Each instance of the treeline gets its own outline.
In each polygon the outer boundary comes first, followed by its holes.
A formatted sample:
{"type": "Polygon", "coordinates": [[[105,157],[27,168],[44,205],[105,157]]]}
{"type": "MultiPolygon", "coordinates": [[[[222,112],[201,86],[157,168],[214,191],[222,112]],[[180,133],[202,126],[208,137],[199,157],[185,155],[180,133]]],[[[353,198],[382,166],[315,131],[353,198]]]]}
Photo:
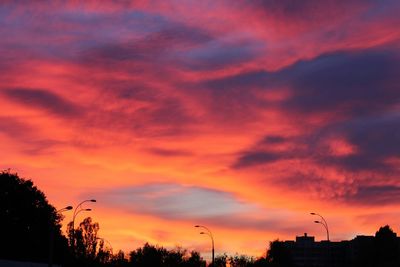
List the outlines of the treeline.
{"type": "MultiPolygon", "coordinates": [[[[67,230],[69,238],[69,249],[72,253],[69,258],[69,262],[65,262],[66,266],[85,266],[122,267],[126,266],[143,267],[207,267],[207,263],[197,251],[189,251],[179,247],[169,250],[161,246],[152,245],[147,243],[126,255],[121,251],[113,255],[111,248],[106,246],[104,239],[98,237],[99,223],[93,223],[89,216],[75,229],[73,235],[70,223],[67,230]]],[[[238,255],[230,256],[224,254],[215,256],[214,267],[227,267],[225,266],[240,267],[273,266],[272,255],[266,258],[260,258],[256,259],[245,255],[238,255]]],[[[208,266],[212,266],[211,261],[208,266]]]]}
{"type": "MultiPolygon", "coordinates": [[[[75,227],[72,222],[67,225],[67,237],[61,233],[61,224],[62,216],[47,200],[45,195],[29,180],[22,179],[15,173],[8,171],[1,171],[0,176],[0,259],[46,263],[50,266],[57,264],[68,267],[207,267],[206,262],[198,251],[188,251],[181,248],[169,249],[147,243],[127,254],[122,251],[114,252],[110,244],[103,238],[98,235],[100,227],[98,223],[87,217],[75,227]]],[[[399,239],[389,226],[380,228],[374,237],[355,239],[344,244],[344,253],[352,252],[348,255],[350,260],[339,265],[329,264],[325,266],[378,267],[400,267],[400,250],[399,239]]],[[[277,240],[270,243],[269,248],[265,256],[257,258],[237,254],[233,256],[222,254],[215,257],[214,267],[289,267],[296,266],[296,256],[293,249],[293,244],[289,246],[285,243],[277,240]]],[[[329,249],[329,255],[333,255],[334,250],[329,249]]],[[[302,261],[306,254],[305,250],[301,257],[302,261]]],[[[208,267],[213,266],[208,261],[208,267]]],[[[309,250],[307,254],[316,250],[309,250]]]]}
{"type": "MultiPolygon", "coordinates": [[[[67,237],[61,233],[61,221],[63,217],[47,200],[45,194],[36,187],[31,180],[22,179],[16,174],[7,170],[0,172],[0,259],[44,263],[49,265],[58,264],[68,267],[115,267],[119,266],[152,267],[206,267],[207,263],[197,251],[189,251],[179,248],[169,250],[163,247],[152,245],[147,243],[126,255],[123,251],[113,252],[111,247],[98,233],[100,226],[89,217],[85,219],[73,228],[72,222],[67,225],[67,237]]],[[[265,258],[256,259],[243,255],[228,256],[224,254],[216,256],[214,267],[225,266],[229,263],[231,267],[249,266],[268,266],[265,258]]]]}

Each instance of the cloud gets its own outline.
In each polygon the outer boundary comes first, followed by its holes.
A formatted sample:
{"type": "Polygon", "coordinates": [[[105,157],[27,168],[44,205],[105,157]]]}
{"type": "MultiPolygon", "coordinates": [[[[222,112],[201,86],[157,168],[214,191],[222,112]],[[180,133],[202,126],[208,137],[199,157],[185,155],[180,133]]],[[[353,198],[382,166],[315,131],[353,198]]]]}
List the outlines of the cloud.
{"type": "MultiPolygon", "coordinates": [[[[359,38],[367,32],[371,34],[371,39],[375,39],[374,28],[376,25],[387,26],[386,30],[394,31],[395,22],[391,19],[396,17],[396,13],[400,8],[399,3],[394,0],[377,1],[371,0],[352,0],[344,2],[339,2],[332,0],[321,1],[315,0],[300,1],[290,0],[281,1],[273,0],[250,1],[252,2],[243,1],[236,3],[236,7],[243,12],[244,17],[250,13],[255,17],[259,28],[264,27],[267,32],[274,37],[278,36],[283,39],[280,46],[296,46],[301,43],[308,46],[307,48],[298,48],[305,51],[309,47],[317,49],[334,44],[343,47],[347,47],[364,41],[364,45],[368,45],[367,38],[359,38]],[[354,41],[350,43],[342,43],[347,40],[354,41]],[[323,39],[325,43],[321,42],[323,39]]],[[[297,53],[289,49],[288,53],[297,53]]]]}
{"type": "Polygon", "coordinates": [[[363,182],[355,177],[345,177],[348,179],[329,179],[325,173],[317,170],[305,170],[294,168],[289,170],[283,175],[276,177],[273,183],[285,189],[297,192],[306,192],[306,198],[311,199],[318,199],[338,204],[339,203],[345,203],[346,196],[353,194],[357,188],[358,184],[362,184],[363,182]]]}
{"type": "Polygon", "coordinates": [[[279,135],[268,135],[266,136],[265,136],[263,141],[262,141],[263,143],[272,144],[270,143],[275,144],[280,144],[285,142],[286,141],[286,137],[279,135]]]}
{"type": "Polygon", "coordinates": [[[94,82],[91,86],[96,88],[93,98],[95,101],[82,123],[84,127],[88,127],[97,129],[101,129],[112,132],[116,131],[125,133],[135,136],[149,137],[162,136],[168,136],[190,134],[198,121],[196,113],[192,111],[191,106],[186,102],[184,98],[167,88],[163,87],[153,86],[151,77],[140,77],[139,82],[133,76],[128,79],[111,79],[107,77],[94,82]]]}
{"type": "Polygon", "coordinates": [[[67,118],[70,118],[82,115],[83,109],[77,105],[67,100],[62,97],[44,89],[17,88],[11,88],[9,89],[4,89],[0,92],[10,100],[17,103],[31,108],[43,110],[52,114],[67,118]]]}
{"type": "Polygon", "coordinates": [[[250,88],[269,91],[281,90],[282,87],[289,87],[291,92],[290,97],[281,101],[280,105],[283,112],[289,111],[310,113],[336,110],[337,114],[362,115],[387,109],[396,104],[400,94],[396,87],[400,74],[399,53],[393,49],[381,47],[360,51],[344,51],[321,55],[311,60],[301,61],[277,71],[271,72],[261,70],[242,73],[232,76],[205,81],[202,85],[206,88],[228,92],[233,92],[238,89],[243,89],[243,95],[250,88]]]}
{"type": "Polygon", "coordinates": [[[300,232],[304,231],[304,226],[302,222],[297,225],[293,225],[292,221],[296,221],[295,217],[296,215],[283,212],[278,214],[275,212],[269,212],[268,210],[264,210],[262,214],[265,214],[264,218],[257,217],[253,219],[251,215],[243,215],[217,216],[204,220],[200,220],[199,223],[209,224],[216,225],[232,229],[239,230],[244,230],[271,231],[277,234],[294,235],[300,232]]]}
{"type": "Polygon", "coordinates": [[[0,116],[0,132],[1,132],[11,137],[13,137],[21,135],[25,135],[33,131],[33,128],[28,125],[25,123],[15,118],[11,117],[6,117],[2,116],[1,118],[0,116]]]}
{"type": "Polygon", "coordinates": [[[252,104],[256,111],[264,110],[266,105],[262,105],[248,98],[253,92],[270,91],[278,91],[282,88],[290,88],[289,97],[278,100],[273,107],[278,109],[286,118],[297,117],[305,121],[325,113],[330,120],[321,121],[315,130],[304,130],[300,127],[297,134],[290,138],[276,137],[266,137],[255,142],[253,146],[237,154],[237,158],[232,167],[236,169],[278,162],[289,159],[308,160],[350,171],[356,172],[364,170],[373,170],[386,173],[393,170],[386,162],[390,157],[398,157],[400,150],[398,146],[399,119],[394,110],[400,98],[400,91],[396,89],[400,75],[399,56],[397,52],[386,47],[380,47],[361,51],[345,51],[322,55],[311,60],[299,62],[275,72],[257,71],[207,81],[204,85],[228,97],[241,100],[245,103],[252,104]],[[354,148],[354,152],[344,155],[332,155],[330,148],[326,146],[328,140],[337,138],[342,139],[354,148]],[[236,91],[240,91],[244,98],[236,97],[236,91]],[[280,145],[287,145],[278,150],[274,147],[280,145]],[[252,90],[248,88],[259,88],[252,90]]]}
{"type": "Polygon", "coordinates": [[[222,215],[229,215],[257,210],[257,206],[239,200],[232,194],[222,191],[194,186],[186,186],[170,183],[165,183],[161,184],[148,184],[127,188],[123,188],[102,192],[101,194],[107,204],[118,206],[122,206],[131,211],[157,216],[168,219],[196,219],[205,218],[222,215]]]}
{"type": "Polygon", "coordinates": [[[159,148],[150,148],[145,150],[152,154],[163,157],[185,157],[190,156],[194,153],[188,152],[190,151],[180,150],[167,149],[159,148]]]}
{"type": "Polygon", "coordinates": [[[278,112],[283,118],[298,118],[309,122],[320,116],[326,116],[329,120],[325,120],[321,124],[331,124],[330,120],[349,120],[370,116],[375,116],[389,111],[395,107],[400,97],[400,91],[396,89],[400,75],[399,55],[393,47],[375,47],[377,48],[358,51],[343,51],[325,54],[309,60],[301,61],[276,71],[254,70],[233,75],[200,81],[191,90],[196,95],[207,96],[207,109],[213,111],[213,118],[228,122],[244,125],[248,122],[262,120],[264,112],[278,112]],[[282,97],[268,99],[267,95],[282,95],[282,97]]]}
{"type": "Polygon", "coordinates": [[[232,167],[238,169],[245,167],[250,167],[252,166],[264,164],[271,163],[281,160],[287,157],[288,156],[281,153],[280,153],[264,151],[250,151],[242,153],[242,154],[233,165],[232,167]]]}
{"type": "Polygon", "coordinates": [[[261,70],[255,70],[257,71],[244,72],[230,76],[214,79],[203,81],[202,86],[208,88],[215,90],[231,90],[245,88],[253,88],[255,87],[268,88],[268,83],[271,75],[272,76],[269,72],[261,70]]]}
{"type": "MultiPolygon", "coordinates": [[[[129,135],[128,139],[122,139],[122,142],[126,142],[135,137],[147,138],[166,137],[190,135],[195,124],[195,120],[179,103],[163,103],[159,103],[137,108],[132,111],[123,109],[126,107],[118,107],[113,110],[99,109],[95,112],[91,112],[81,123],[81,127],[91,129],[104,131],[113,135],[118,132],[129,135]]],[[[120,142],[117,138],[114,142],[120,142]]]]}
{"type": "MultiPolygon", "coordinates": [[[[396,112],[391,112],[381,116],[357,118],[331,123],[324,127],[319,127],[317,131],[310,131],[300,135],[282,139],[278,136],[277,143],[269,143],[269,136],[262,138],[252,146],[238,154],[231,168],[238,170],[244,169],[248,172],[252,169],[264,171],[267,165],[270,173],[274,173],[274,177],[266,178],[266,183],[296,192],[301,191],[309,192],[310,198],[323,199],[332,202],[360,205],[390,204],[389,198],[398,190],[396,181],[399,171],[396,159],[400,159],[400,130],[399,117],[396,112]],[[342,153],[334,153],[344,145],[346,146],[342,153]],[[282,149],[276,150],[276,146],[284,145],[282,149]],[[290,168],[286,167],[290,163],[290,168]]],[[[396,203],[398,199],[393,197],[392,203],[396,203]]]]}
{"type": "Polygon", "coordinates": [[[190,126],[194,125],[196,121],[196,117],[192,116],[190,112],[180,100],[176,98],[167,98],[169,97],[160,99],[156,103],[137,109],[130,117],[128,114],[127,118],[130,122],[134,117],[135,119],[133,123],[134,127],[133,129],[145,134],[149,134],[154,136],[161,135],[175,135],[186,134],[190,132],[190,126]]]}
{"type": "Polygon", "coordinates": [[[350,122],[343,127],[348,140],[359,149],[360,153],[375,157],[383,157],[383,158],[392,156],[399,157],[400,155],[400,115],[397,113],[389,113],[383,116],[373,117],[366,119],[358,120],[350,122]]]}
{"type": "Polygon", "coordinates": [[[8,117],[0,116],[0,133],[5,135],[12,140],[16,141],[15,150],[20,151],[29,155],[34,156],[45,153],[47,153],[56,146],[57,146],[63,143],[51,138],[43,137],[37,134],[39,129],[25,122],[25,120],[12,117],[8,117]]]}
{"type": "Polygon", "coordinates": [[[111,42],[106,42],[98,44],[94,44],[90,47],[87,47],[82,53],[81,63],[86,64],[101,63],[118,65],[127,62],[141,62],[145,65],[155,66],[157,64],[176,64],[176,53],[192,49],[213,39],[206,31],[199,28],[191,27],[184,24],[166,20],[163,25],[159,25],[159,29],[153,31],[138,37],[125,40],[121,40],[115,39],[111,42]]]}
{"type": "Polygon", "coordinates": [[[363,5],[367,6],[371,1],[350,0],[345,3],[337,3],[336,1],[328,0],[323,2],[316,0],[301,1],[291,0],[282,1],[276,0],[262,0],[260,1],[254,1],[250,4],[255,8],[262,11],[266,15],[273,16],[277,19],[285,18],[290,20],[301,21],[305,21],[307,17],[312,17],[315,21],[318,17],[321,20],[326,20],[335,19],[335,16],[343,16],[344,14],[337,11],[347,8],[353,11],[357,5],[361,6],[363,5]]]}
{"type": "Polygon", "coordinates": [[[284,232],[289,229],[294,230],[289,221],[282,221],[282,216],[288,218],[296,215],[289,212],[275,209],[267,209],[255,204],[238,199],[234,194],[225,191],[197,186],[189,186],[173,183],[155,183],[107,190],[96,194],[98,200],[112,208],[118,207],[135,214],[138,213],[158,217],[163,219],[185,221],[215,225],[235,229],[242,229],[273,230],[284,232]]]}
{"type": "Polygon", "coordinates": [[[396,168],[386,161],[392,158],[400,157],[400,119],[399,115],[389,113],[385,115],[352,120],[337,124],[331,125],[325,129],[319,137],[319,139],[327,138],[331,135],[338,135],[343,137],[350,144],[356,149],[351,155],[337,156],[327,155],[321,158],[321,163],[326,164],[331,164],[336,165],[347,170],[357,171],[362,170],[372,170],[385,173],[392,173],[396,168]]]}
{"type": "Polygon", "coordinates": [[[347,202],[356,204],[360,205],[371,206],[376,206],[392,204],[396,204],[400,203],[400,186],[394,185],[362,185],[357,188],[356,193],[347,195],[345,199],[347,202]]]}
{"type": "Polygon", "coordinates": [[[165,99],[158,103],[158,107],[147,110],[145,109],[140,112],[139,116],[143,116],[142,115],[150,121],[160,125],[163,124],[170,125],[174,124],[178,125],[181,124],[185,124],[193,121],[193,117],[189,116],[185,109],[183,104],[177,99],[169,98],[171,99],[165,99]]]}
{"type": "Polygon", "coordinates": [[[283,105],[285,108],[297,111],[308,112],[335,111],[342,114],[347,114],[353,116],[379,112],[387,109],[397,103],[396,99],[400,98],[400,93],[396,88],[396,84],[400,73],[399,54],[393,50],[388,50],[383,48],[367,50],[358,52],[341,52],[320,56],[314,60],[300,62],[283,70],[276,74],[276,78],[282,82],[288,81],[289,86],[293,89],[291,97],[283,105]]]}
{"type": "Polygon", "coordinates": [[[248,165],[243,162],[243,167],[260,164],[269,163],[268,156],[266,156],[266,161],[254,159],[254,164],[251,160],[253,154],[275,155],[271,159],[277,160],[294,159],[312,162],[323,168],[326,167],[333,167],[340,171],[346,171],[354,174],[366,171],[372,171],[378,174],[392,174],[397,172],[396,167],[392,160],[400,157],[399,137],[399,116],[395,110],[374,116],[347,118],[338,121],[328,122],[323,126],[319,126],[316,130],[298,134],[298,136],[286,137],[282,140],[278,136],[277,143],[270,142],[268,136],[256,142],[255,145],[241,153],[238,159],[249,159],[248,165]],[[275,145],[284,145],[282,149],[277,151],[275,145]]]}
{"type": "Polygon", "coordinates": [[[271,109],[275,108],[274,104],[265,99],[257,88],[253,87],[252,83],[254,80],[253,74],[239,74],[222,78],[210,79],[203,79],[197,82],[191,83],[185,83],[181,86],[185,88],[184,92],[192,97],[196,97],[197,101],[201,101],[204,111],[207,115],[207,119],[217,122],[224,125],[229,128],[229,125],[244,125],[256,121],[262,117],[262,111],[268,108],[271,109]]]}
{"type": "Polygon", "coordinates": [[[285,144],[289,142],[293,142],[292,138],[285,137],[281,135],[267,135],[259,141],[250,149],[246,151],[240,152],[238,157],[232,167],[238,169],[250,167],[260,165],[272,163],[282,160],[290,159],[290,158],[298,156],[298,151],[279,151],[273,150],[274,146],[279,145],[285,144]]]}
{"type": "Polygon", "coordinates": [[[199,71],[205,70],[206,71],[214,70],[236,65],[254,60],[261,51],[265,44],[259,40],[248,38],[250,37],[236,36],[232,36],[215,38],[197,47],[192,48],[178,54],[182,65],[190,70],[199,71]]]}

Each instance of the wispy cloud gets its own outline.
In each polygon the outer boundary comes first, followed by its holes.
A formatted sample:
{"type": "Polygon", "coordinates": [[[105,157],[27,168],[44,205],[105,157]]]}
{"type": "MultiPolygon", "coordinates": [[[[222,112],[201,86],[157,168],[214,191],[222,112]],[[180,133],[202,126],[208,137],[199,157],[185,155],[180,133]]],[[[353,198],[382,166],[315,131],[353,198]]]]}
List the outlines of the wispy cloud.
{"type": "Polygon", "coordinates": [[[28,108],[43,110],[50,113],[48,114],[52,116],[52,114],[64,117],[72,117],[81,115],[83,110],[82,108],[65,99],[64,98],[44,89],[18,88],[2,89],[1,93],[10,100],[22,105],[28,108]]]}
{"type": "Polygon", "coordinates": [[[252,204],[241,201],[232,194],[215,189],[211,189],[195,186],[186,186],[178,184],[166,183],[160,184],[147,184],[140,186],[120,188],[100,193],[101,196],[108,205],[118,206],[122,206],[132,212],[140,212],[169,219],[173,219],[177,220],[182,219],[203,219],[226,215],[226,216],[244,213],[254,212],[258,209],[257,205],[252,204]]]}

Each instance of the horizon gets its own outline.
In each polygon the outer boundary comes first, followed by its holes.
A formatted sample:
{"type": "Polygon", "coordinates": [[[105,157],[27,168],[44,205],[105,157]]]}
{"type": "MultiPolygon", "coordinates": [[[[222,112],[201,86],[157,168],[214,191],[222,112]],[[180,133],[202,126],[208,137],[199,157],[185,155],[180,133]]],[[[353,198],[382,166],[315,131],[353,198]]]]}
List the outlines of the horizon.
{"type": "MultiPolygon", "coordinates": [[[[205,224],[214,234],[216,254],[240,252],[255,257],[261,256],[270,242],[276,239],[285,240],[307,233],[319,240],[327,239],[325,229],[310,212],[322,214],[329,226],[330,241],[349,240],[359,234],[372,235],[383,225],[390,225],[395,233],[400,232],[400,87],[400,17],[400,1],[391,0],[377,1],[220,1],[74,1],[21,3],[8,1],[0,4],[1,59],[0,71],[0,170],[8,169],[33,182],[47,197],[48,201],[58,209],[89,199],[98,200],[83,207],[93,209],[78,216],[77,221],[89,216],[100,225],[100,235],[108,240],[115,250],[128,251],[148,243],[170,248],[180,245],[205,256],[210,254],[210,239],[193,226],[205,224]]],[[[64,213],[64,228],[73,215],[64,213]]]]}

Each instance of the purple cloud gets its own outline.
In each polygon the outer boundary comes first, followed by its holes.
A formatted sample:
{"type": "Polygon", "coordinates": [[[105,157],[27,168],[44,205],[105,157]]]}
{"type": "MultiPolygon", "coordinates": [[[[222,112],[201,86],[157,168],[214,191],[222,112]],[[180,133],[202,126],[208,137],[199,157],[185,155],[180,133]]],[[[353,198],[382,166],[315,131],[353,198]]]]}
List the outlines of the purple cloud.
{"type": "Polygon", "coordinates": [[[67,100],[62,97],[44,89],[18,88],[13,88],[9,89],[3,89],[0,93],[2,94],[10,100],[23,105],[31,108],[43,110],[56,115],[67,118],[70,118],[82,115],[83,109],[79,106],[67,100]]]}

